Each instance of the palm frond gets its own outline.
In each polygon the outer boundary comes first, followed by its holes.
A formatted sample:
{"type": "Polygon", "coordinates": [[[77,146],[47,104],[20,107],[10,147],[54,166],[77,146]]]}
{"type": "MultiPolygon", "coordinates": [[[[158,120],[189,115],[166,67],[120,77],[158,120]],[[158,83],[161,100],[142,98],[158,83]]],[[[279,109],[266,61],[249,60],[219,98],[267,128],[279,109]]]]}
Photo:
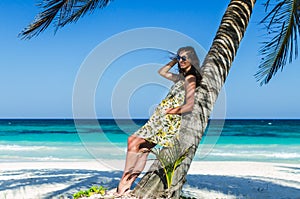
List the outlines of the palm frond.
{"type": "Polygon", "coordinates": [[[56,33],[57,29],[62,27],[69,23],[75,22],[81,17],[88,13],[92,13],[95,9],[100,8],[100,9],[105,7],[113,0],[44,0],[37,5],[43,9],[36,17],[34,21],[25,28],[19,35],[23,39],[29,39],[36,36],[42,32],[54,21],[55,31],[56,33]]]}
{"type": "Polygon", "coordinates": [[[165,174],[168,189],[172,188],[171,187],[172,181],[175,171],[177,168],[183,161],[186,157],[188,153],[190,148],[183,150],[181,147],[178,139],[174,139],[174,143],[171,147],[159,149],[154,148],[150,151],[154,154],[161,164],[165,174]]]}
{"type": "Polygon", "coordinates": [[[266,12],[267,10],[271,0],[268,0],[264,3],[265,9],[266,12]]]}
{"type": "MultiPolygon", "coordinates": [[[[271,79],[275,75],[279,69],[283,69],[287,62],[287,60],[291,63],[293,59],[298,56],[298,41],[300,26],[300,17],[299,6],[300,2],[297,0],[280,0],[273,8],[260,23],[266,25],[268,33],[267,36],[271,38],[269,42],[264,42],[262,47],[259,52],[262,57],[261,62],[259,66],[259,71],[255,75],[257,81],[261,81],[259,85],[267,84],[271,79]]],[[[270,6],[270,0],[268,0],[265,6],[270,6]]]]}

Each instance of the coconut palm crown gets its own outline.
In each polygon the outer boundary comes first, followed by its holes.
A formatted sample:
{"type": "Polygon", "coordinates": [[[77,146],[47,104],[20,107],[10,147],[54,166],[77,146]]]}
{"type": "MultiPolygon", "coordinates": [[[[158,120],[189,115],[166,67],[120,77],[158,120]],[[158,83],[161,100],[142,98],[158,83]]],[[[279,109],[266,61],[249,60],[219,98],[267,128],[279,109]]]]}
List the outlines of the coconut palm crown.
{"type": "MultiPolygon", "coordinates": [[[[265,25],[267,29],[268,33],[266,37],[271,39],[263,44],[262,48],[260,50],[260,54],[262,57],[261,62],[259,66],[259,70],[255,75],[258,81],[261,81],[260,85],[267,84],[280,68],[282,70],[286,63],[288,59],[290,64],[294,58],[297,58],[298,54],[298,44],[300,21],[300,0],[281,0],[280,2],[276,1],[276,3],[266,17],[262,19],[260,23],[265,25]]],[[[268,0],[265,4],[266,11],[268,10],[272,0],[268,0]]]]}

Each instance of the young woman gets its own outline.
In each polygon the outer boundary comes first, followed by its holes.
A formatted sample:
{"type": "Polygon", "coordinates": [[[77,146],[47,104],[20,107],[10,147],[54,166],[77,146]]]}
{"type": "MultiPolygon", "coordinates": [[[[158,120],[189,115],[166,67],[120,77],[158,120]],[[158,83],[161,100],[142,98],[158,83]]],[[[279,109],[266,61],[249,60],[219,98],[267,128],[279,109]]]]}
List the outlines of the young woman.
{"type": "Polygon", "coordinates": [[[181,120],[181,114],[188,113],[193,110],[195,89],[199,86],[201,78],[199,71],[199,60],[193,47],[181,47],[177,52],[177,56],[171,60],[168,64],[159,69],[158,73],[162,76],[174,82],[174,83],[166,97],[158,106],[153,114],[145,125],[128,138],[128,143],[125,167],[124,172],[117,188],[115,195],[120,196],[125,194],[129,191],[132,184],[145,167],[146,161],[151,148],[153,148],[156,144],[168,147],[172,147],[172,141],[177,134],[179,133],[181,120]],[[177,63],[179,73],[175,74],[168,71],[177,63]]]}

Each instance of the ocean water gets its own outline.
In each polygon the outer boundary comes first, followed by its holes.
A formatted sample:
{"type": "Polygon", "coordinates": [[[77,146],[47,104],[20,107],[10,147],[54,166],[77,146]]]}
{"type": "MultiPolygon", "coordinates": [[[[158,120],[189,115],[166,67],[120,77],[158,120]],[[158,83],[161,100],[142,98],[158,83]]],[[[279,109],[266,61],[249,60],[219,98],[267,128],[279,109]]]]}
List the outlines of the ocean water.
{"type": "MultiPolygon", "coordinates": [[[[147,121],[143,119],[137,120],[82,120],[75,122],[70,119],[55,119],[51,120],[45,119],[2,119],[0,122],[0,162],[59,161],[82,161],[94,159],[112,160],[117,159],[125,159],[127,137],[141,126],[147,121]]],[[[194,159],[196,161],[252,161],[269,162],[292,163],[300,163],[300,120],[226,120],[224,125],[220,122],[211,121],[209,127],[202,140],[194,159]]]]}

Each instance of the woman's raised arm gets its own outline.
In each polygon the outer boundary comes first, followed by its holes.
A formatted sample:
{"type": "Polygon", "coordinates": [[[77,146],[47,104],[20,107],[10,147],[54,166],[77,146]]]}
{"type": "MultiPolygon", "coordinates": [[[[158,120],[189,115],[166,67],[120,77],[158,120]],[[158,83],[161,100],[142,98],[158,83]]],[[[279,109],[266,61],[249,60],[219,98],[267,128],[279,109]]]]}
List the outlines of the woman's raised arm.
{"type": "Polygon", "coordinates": [[[162,76],[174,82],[178,81],[180,77],[179,76],[178,74],[175,74],[168,71],[178,62],[176,61],[178,60],[174,59],[167,64],[158,70],[158,73],[162,76]]]}

